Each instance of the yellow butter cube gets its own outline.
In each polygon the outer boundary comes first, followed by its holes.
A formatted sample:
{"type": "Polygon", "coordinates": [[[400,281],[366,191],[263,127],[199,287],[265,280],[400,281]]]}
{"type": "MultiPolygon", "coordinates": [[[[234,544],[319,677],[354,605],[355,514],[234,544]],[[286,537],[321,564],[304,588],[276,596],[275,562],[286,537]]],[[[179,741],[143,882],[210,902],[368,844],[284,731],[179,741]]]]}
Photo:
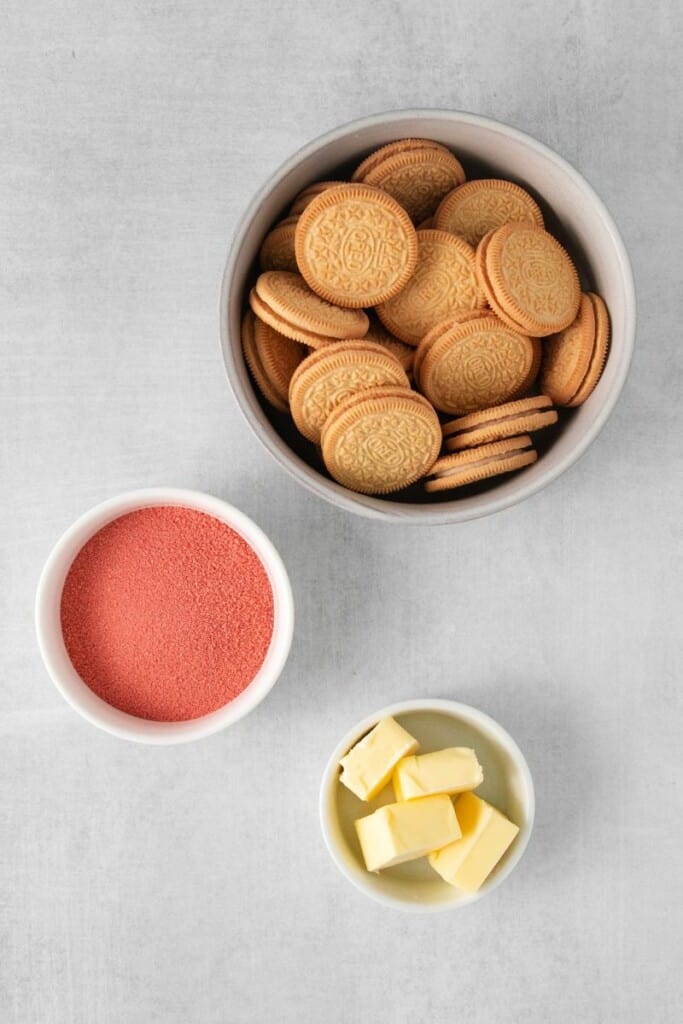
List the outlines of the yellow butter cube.
{"type": "Polygon", "coordinates": [[[366,866],[369,871],[376,871],[427,855],[431,851],[450,843],[461,834],[451,798],[445,795],[437,795],[406,802],[387,805],[367,816],[356,821],[355,825],[366,866]]]}
{"type": "Polygon", "coordinates": [[[396,765],[400,759],[415,752],[419,747],[418,741],[389,716],[382,720],[347,753],[340,761],[342,769],[340,781],[363,801],[372,800],[388,782],[396,765]]]}
{"type": "Polygon", "coordinates": [[[448,883],[469,892],[477,891],[506,851],[518,833],[520,829],[494,807],[471,792],[466,792],[455,801],[455,809],[462,834],[461,838],[430,854],[429,859],[431,865],[441,876],[448,883]]]}
{"type": "Polygon", "coordinates": [[[395,767],[393,778],[393,787],[397,801],[407,800],[440,793],[453,794],[474,789],[483,782],[483,771],[473,749],[461,747],[453,747],[421,755],[405,757],[395,767]]]}

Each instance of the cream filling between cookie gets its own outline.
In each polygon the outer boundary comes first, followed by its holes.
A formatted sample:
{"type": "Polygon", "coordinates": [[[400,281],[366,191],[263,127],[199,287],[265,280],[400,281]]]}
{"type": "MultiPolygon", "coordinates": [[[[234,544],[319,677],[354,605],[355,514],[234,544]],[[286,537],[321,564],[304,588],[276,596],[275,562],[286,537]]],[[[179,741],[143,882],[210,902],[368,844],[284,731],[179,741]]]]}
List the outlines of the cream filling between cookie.
{"type": "Polygon", "coordinates": [[[442,479],[449,478],[470,472],[475,469],[478,469],[495,462],[503,463],[508,459],[517,455],[533,451],[531,444],[517,448],[508,451],[488,456],[482,459],[468,462],[431,474],[430,479],[442,479]]]}
{"type": "Polygon", "coordinates": [[[600,347],[597,342],[597,336],[594,341],[594,345],[586,371],[580,384],[577,388],[567,404],[568,405],[575,401],[577,397],[585,386],[587,381],[595,370],[596,364],[602,356],[600,351],[600,347]]]}
{"type": "Polygon", "coordinates": [[[505,416],[487,420],[477,425],[471,426],[464,428],[456,428],[448,433],[444,433],[445,438],[463,437],[475,432],[505,424],[517,420],[522,420],[530,416],[554,411],[552,406],[539,406],[521,413],[519,412],[511,413],[505,416]]]}

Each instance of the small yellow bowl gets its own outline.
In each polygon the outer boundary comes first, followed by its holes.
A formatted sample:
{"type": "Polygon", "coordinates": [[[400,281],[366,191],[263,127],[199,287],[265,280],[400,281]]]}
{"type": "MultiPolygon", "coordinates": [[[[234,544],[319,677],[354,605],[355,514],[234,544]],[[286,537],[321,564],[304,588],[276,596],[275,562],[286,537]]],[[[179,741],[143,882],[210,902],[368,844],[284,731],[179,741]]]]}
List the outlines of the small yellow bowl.
{"type": "Polygon", "coordinates": [[[345,735],[333,752],[324,773],[320,793],[320,820],[325,843],[338,869],[361,892],[386,906],[413,912],[429,912],[458,908],[474,902],[489,894],[509,876],[522,858],[532,831],[535,808],[534,787],[527,763],[517,744],[499,724],[479,710],[453,701],[433,699],[408,701],[383,708],[359,723],[345,735]],[[520,830],[512,845],[479,890],[471,895],[445,883],[423,858],[375,873],[366,871],[354,826],[355,819],[370,813],[379,805],[394,801],[390,784],[373,803],[364,803],[339,782],[339,762],[349,749],[382,719],[391,715],[420,742],[421,752],[427,752],[450,746],[466,746],[474,749],[484,771],[484,783],[475,791],[518,825],[520,830]]]}

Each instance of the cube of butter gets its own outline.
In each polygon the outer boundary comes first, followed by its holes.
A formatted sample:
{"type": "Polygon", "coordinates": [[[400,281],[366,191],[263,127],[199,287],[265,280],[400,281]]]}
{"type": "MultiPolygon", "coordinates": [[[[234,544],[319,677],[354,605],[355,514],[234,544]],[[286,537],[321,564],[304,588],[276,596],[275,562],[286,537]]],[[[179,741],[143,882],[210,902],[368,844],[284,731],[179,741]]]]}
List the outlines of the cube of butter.
{"type": "Polygon", "coordinates": [[[461,834],[451,798],[445,795],[436,795],[410,801],[386,805],[366,817],[356,820],[355,825],[366,866],[369,871],[375,871],[421,857],[457,839],[461,834]]]}
{"type": "Polygon", "coordinates": [[[471,792],[466,792],[455,801],[455,810],[462,833],[461,838],[430,854],[429,859],[431,865],[441,876],[448,883],[469,892],[478,890],[518,834],[520,829],[495,808],[471,792]]]}
{"type": "Polygon", "coordinates": [[[395,767],[393,778],[393,786],[396,799],[401,801],[440,793],[453,794],[474,789],[483,782],[483,771],[473,749],[461,747],[452,747],[421,755],[405,757],[395,767]]]}
{"type": "Polygon", "coordinates": [[[389,716],[382,720],[347,753],[340,761],[342,769],[340,781],[363,801],[372,800],[388,782],[398,761],[406,755],[414,753],[419,747],[418,741],[389,716]]]}

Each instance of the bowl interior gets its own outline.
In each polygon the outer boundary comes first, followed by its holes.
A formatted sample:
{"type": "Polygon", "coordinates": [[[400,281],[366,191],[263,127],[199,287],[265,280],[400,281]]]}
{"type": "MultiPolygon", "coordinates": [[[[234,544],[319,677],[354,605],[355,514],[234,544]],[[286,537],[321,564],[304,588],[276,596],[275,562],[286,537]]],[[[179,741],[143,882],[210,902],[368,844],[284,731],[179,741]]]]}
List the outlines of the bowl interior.
{"type": "Polygon", "coordinates": [[[321,810],[327,830],[327,840],[335,861],[351,881],[370,897],[410,909],[444,909],[472,902],[489,892],[509,874],[522,855],[530,834],[533,816],[533,788],[524,758],[512,740],[495,722],[474,709],[459,706],[460,710],[429,707],[419,707],[395,713],[393,717],[420,742],[420,752],[424,753],[450,746],[465,746],[474,748],[484,771],[484,782],[475,792],[495,806],[521,828],[514,842],[478,892],[470,895],[451,887],[434,872],[425,858],[393,867],[376,874],[366,871],[354,825],[355,820],[394,800],[393,790],[390,783],[376,799],[368,803],[363,802],[339,782],[339,758],[386,713],[379,714],[370,724],[365,723],[352,738],[347,737],[328,768],[321,798],[321,810]]]}
{"type": "Polygon", "coordinates": [[[154,488],[121,495],[99,505],[80,518],[57,542],[43,570],[36,597],[36,624],[39,644],[44,661],[54,683],[70,704],[90,722],[120,737],[148,743],[165,744],[188,741],[213,733],[237,720],[258,704],[275,682],[287,658],[293,629],[293,611],[291,591],[286,571],[277,552],[265,534],[243,513],[217,498],[194,491],[154,488]],[[108,704],[93,692],[77,673],[68,655],[61,628],[60,609],[63,585],[73,560],[86,542],[109,522],[136,509],[162,505],[182,506],[206,513],[224,522],[241,535],[258,555],[266,571],[273,592],[274,610],[273,634],[266,656],[258,672],[246,688],[228,704],[207,715],[194,719],[175,722],[159,722],[138,718],[108,704]]]}
{"type": "Polygon", "coordinates": [[[585,180],[558,155],[526,135],[504,125],[471,115],[436,111],[385,114],[341,128],[302,150],[280,169],[254,199],[238,229],[226,268],[221,304],[222,343],[227,371],[239,404],[255,432],[279,462],[309,488],[341,507],[379,517],[437,522],[462,520],[504,508],[543,487],[578,458],[601,428],[618,397],[630,364],[635,322],[633,287],[628,259],[615,226],[602,203],[585,180]],[[558,426],[535,435],[540,457],[537,463],[521,472],[462,489],[457,495],[426,495],[419,484],[387,499],[354,494],[329,478],[314,447],[300,437],[288,417],[273,411],[253,388],[241,353],[240,324],[249,288],[256,276],[259,245],[273,222],[282,216],[299,190],[314,180],[348,176],[354,167],[369,151],[403,136],[425,136],[449,146],[463,162],[469,177],[506,177],[528,188],[542,207],[548,228],[566,245],[581,272],[583,286],[597,291],[607,300],[612,326],[611,351],[601,381],[584,406],[563,412],[558,426]]]}

